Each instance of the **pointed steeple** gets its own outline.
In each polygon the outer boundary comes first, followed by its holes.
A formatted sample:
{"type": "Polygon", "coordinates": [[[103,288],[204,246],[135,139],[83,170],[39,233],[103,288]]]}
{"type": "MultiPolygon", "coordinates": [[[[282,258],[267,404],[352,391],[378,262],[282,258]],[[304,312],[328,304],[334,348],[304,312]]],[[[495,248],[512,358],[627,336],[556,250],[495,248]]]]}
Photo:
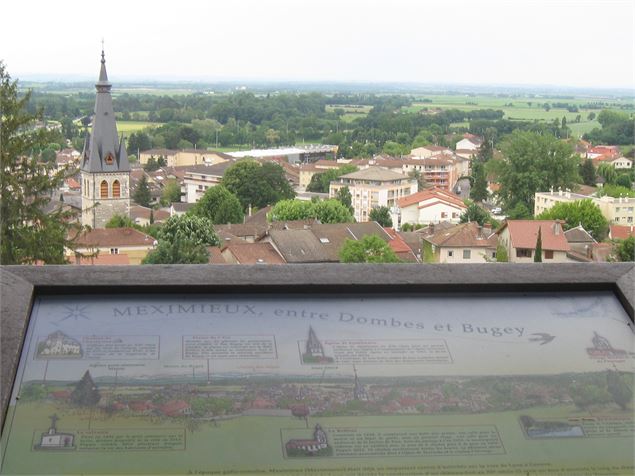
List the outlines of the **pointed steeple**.
{"type": "Polygon", "coordinates": [[[123,135],[119,140],[110,91],[112,86],[108,79],[105,63],[105,54],[102,47],[101,58],[101,65],[99,79],[95,86],[97,91],[93,120],[92,134],[87,135],[82,161],[81,169],[88,172],[124,172],[131,171],[126,151],[123,145],[123,135]]]}

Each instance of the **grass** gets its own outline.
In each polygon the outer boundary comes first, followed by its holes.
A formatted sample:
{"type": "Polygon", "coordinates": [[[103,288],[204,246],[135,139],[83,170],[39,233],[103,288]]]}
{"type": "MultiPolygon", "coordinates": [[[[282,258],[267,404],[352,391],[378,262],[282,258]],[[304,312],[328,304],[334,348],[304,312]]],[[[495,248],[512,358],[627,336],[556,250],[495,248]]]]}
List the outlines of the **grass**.
{"type": "MultiPolygon", "coordinates": [[[[390,467],[417,466],[437,474],[433,465],[456,465],[463,468],[473,465],[497,464],[501,469],[513,464],[553,463],[552,469],[557,473],[559,467],[569,469],[568,474],[598,474],[598,467],[622,468],[609,474],[632,474],[634,453],[632,436],[619,438],[562,438],[527,440],[521,430],[518,419],[520,415],[529,415],[537,419],[548,418],[587,417],[590,413],[577,411],[573,406],[537,407],[520,411],[476,414],[408,415],[350,417],[310,417],[308,423],[309,430],[318,422],[327,432],[332,428],[381,427],[431,428],[437,426],[495,425],[505,449],[505,454],[493,456],[457,456],[425,458],[406,457],[376,458],[338,458],[282,459],[283,434],[308,434],[304,420],[291,417],[242,417],[220,422],[217,427],[210,423],[202,423],[193,431],[187,431],[185,451],[123,451],[116,454],[96,451],[80,452],[33,451],[31,447],[34,436],[47,429],[50,414],[59,415],[58,431],[87,430],[89,413],[57,407],[52,402],[20,403],[17,409],[1,474],[78,474],[131,473],[148,474],[195,474],[231,469],[234,475],[250,469],[266,472],[273,468],[302,472],[302,468],[311,467],[313,474],[328,474],[328,468],[358,468],[353,474],[364,474],[361,468],[371,466],[390,467]]],[[[111,417],[93,416],[91,430],[146,428],[154,430],[183,429],[185,422],[180,419],[153,421],[145,417],[126,417],[120,415],[111,417]]],[[[607,410],[602,415],[619,415],[627,421],[632,413],[607,410]]],[[[381,471],[372,474],[395,474],[381,471]]]]}
{"type": "Polygon", "coordinates": [[[161,123],[149,122],[133,121],[129,121],[117,120],[117,129],[120,134],[123,133],[126,135],[142,130],[148,127],[158,127],[162,125],[161,123]]]}

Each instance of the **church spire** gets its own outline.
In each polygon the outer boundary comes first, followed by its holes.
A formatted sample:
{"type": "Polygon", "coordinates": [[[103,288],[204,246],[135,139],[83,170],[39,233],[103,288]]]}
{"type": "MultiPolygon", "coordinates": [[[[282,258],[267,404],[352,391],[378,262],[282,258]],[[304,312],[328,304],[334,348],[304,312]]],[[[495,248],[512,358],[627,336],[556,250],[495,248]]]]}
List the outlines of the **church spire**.
{"type": "Polygon", "coordinates": [[[106,63],[105,58],[105,54],[103,44],[103,39],[102,42],[101,61],[101,65],[98,83],[96,84],[96,88],[98,92],[103,92],[104,89],[109,91],[112,85],[109,83],[105,63],[106,63]]]}

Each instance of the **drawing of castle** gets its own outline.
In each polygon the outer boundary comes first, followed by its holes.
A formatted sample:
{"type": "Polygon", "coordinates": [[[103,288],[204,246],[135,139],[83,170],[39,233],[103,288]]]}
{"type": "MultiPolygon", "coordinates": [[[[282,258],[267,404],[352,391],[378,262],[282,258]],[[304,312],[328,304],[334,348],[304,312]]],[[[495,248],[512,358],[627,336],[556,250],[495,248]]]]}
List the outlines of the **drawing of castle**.
{"type": "Polygon", "coordinates": [[[326,356],[323,346],[312,327],[310,325],[308,336],[305,347],[305,351],[302,355],[302,359],[304,363],[329,363],[335,360],[331,357],[326,356]]]}
{"type": "Polygon", "coordinates": [[[328,443],[327,435],[320,425],[316,424],[314,428],[313,437],[312,439],[291,439],[284,445],[288,456],[317,456],[330,454],[331,449],[328,443]]]}
{"type": "Polygon", "coordinates": [[[587,348],[587,352],[590,357],[597,358],[612,358],[623,359],[627,356],[627,352],[622,349],[617,349],[613,348],[608,339],[600,335],[595,331],[592,340],[593,347],[587,348]]]}
{"type": "Polygon", "coordinates": [[[38,357],[49,357],[53,356],[68,357],[82,357],[82,350],[79,342],[60,331],[55,331],[47,336],[46,340],[39,343],[37,351],[38,357]]]}
{"type": "Polygon", "coordinates": [[[75,449],[74,444],[74,434],[58,432],[56,424],[59,418],[55,414],[49,417],[51,420],[51,424],[47,432],[42,433],[39,444],[35,445],[34,449],[40,450],[71,449],[75,449]]]}

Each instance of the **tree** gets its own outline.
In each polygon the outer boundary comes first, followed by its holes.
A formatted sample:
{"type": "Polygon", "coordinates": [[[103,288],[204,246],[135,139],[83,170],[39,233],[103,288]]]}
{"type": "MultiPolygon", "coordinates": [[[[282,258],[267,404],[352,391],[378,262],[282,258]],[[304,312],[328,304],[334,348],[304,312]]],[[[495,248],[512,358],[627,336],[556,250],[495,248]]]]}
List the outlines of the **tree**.
{"type": "Polygon", "coordinates": [[[623,377],[620,372],[613,370],[607,370],[607,388],[614,401],[622,410],[626,410],[633,400],[633,391],[623,377]]]}
{"type": "Polygon", "coordinates": [[[502,143],[502,150],[505,156],[505,160],[501,167],[499,179],[500,185],[499,195],[507,209],[513,208],[520,203],[530,210],[534,209],[534,194],[538,191],[548,190],[552,188],[572,188],[578,180],[578,159],[573,152],[573,147],[569,144],[558,140],[550,134],[541,135],[536,133],[516,130],[502,143]]]}
{"type": "Polygon", "coordinates": [[[122,215],[116,214],[105,224],[105,228],[124,228],[128,227],[132,228],[135,227],[135,224],[130,217],[122,215]]]}
{"type": "Polygon", "coordinates": [[[477,222],[481,227],[486,223],[491,223],[492,219],[491,215],[483,208],[475,202],[468,202],[466,211],[460,216],[460,223],[477,222]]]}
{"type": "Polygon", "coordinates": [[[392,224],[392,219],[389,208],[384,206],[378,206],[380,207],[373,208],[370,212],[369,217],[370,221],[376,221],[380,226],[385,227],[392,227],[393,223],[392,224]]]}
{"type": "Polygon", "coordinates": [[[596,115],[596,113],[594,112],[590,112],[587,117],[587,118],[589,121],[593,121],[595,119],[596,115]]]}
{"type": "Polygon", "coordinates": [[[168,180],[165,184],[163,188],[161,196],[161,200],[162,204],[166,206],[174,202],[181,202],[181,187],[177,180],[168,180]]]}
{"type": "Polygon", "coordinates": [[[159,163],[158,163],[157,159],[152,156],[147,160],[147,161],[143,168],[146,172],[150,172],[158,170],[160,167],[159,163]]]}
{"type": "Polygon", "coordinates": [[[187,214],[173,216],[168,219],[160,230],[156,249],[149,253],[143,261],[143,264],[203,264],[208,262],[209,257],[208,246],[217,246],[220,242],[213,228],[212,222],[207,218],[187,214]]]}
{"type": "Polygon", "coordinates": [[[635,236],[630,236],[623,240],[615,240],[615,253],[618,260],[624,262],[635,261],[635,236]]]}
{"type": "Polygon", "coordinates": [[[127,140],[127,149],[128,153],[135,154],[139,151],[144,151],[152,148],[152,144],[149,135],[141,131],[131,133],[127,140]]]}
{"type": "Polygon", "coordinates": [[[310,192],[319,193],[329,193],[330,183],[342,175],[354,172],[359,169],[355,166],[348,164],[336,169],[330,169],[322,173],[317,173],[313,175],[306,190],[310,192]]]}
{"type": "Polygon", "coordinates": [[[352,196],[349,187],[345,186],[337,190],[335,198],[339,201],[345,206],[346,206],[352,216],[354,210],[352,206],[352,196]]]}
{"type": "Polygon", "coordinates": [[[496,262],[508,262],[508,254],[507,250],[503,245],[499,243],[497,246],[496,251],[496,262]]]}
{"type": "Polygon", "coordinates": [[[487,179],[484,165],[476,160],[473,164],[472,176],[473,178],[473,183],[470,190],[470,198],[475,201],[480,202],[485,201],[488,197],[489,193],[487,189],[487,179]]]}
{"type": "Polygon", "coordinates": [[[630,175],[626,173],[627,174],[620,174],[615,181],[615,185],[620,186],[626,188],[631,188],[632,186],[632,182],[631,177],[630,175]]]}
{"type": "Polygon", "coordinates": [[[260,208],[273,204],[281,200],[294,198],[295,194],[285,176],[283,168],[278,164],[271,162],[260,163],[254,160],[247,159],[238,162],[227,169],[221,183],[238,198],[244,210],[251,205],[260,208]]]}
{"type": "Polygon", "coordinates": [[[539,228],[536,245],[534,255],[534,262],[542,262],[542,244],[541,231],[541,227],[539,227],[539,228]]]}
{"type": "Polygon", "coordinates": [[[330,199],[328,200],[323,200],[313,204],[313,212],[316,218],[322,223],[347,223],[354,222],[354,219],[348,208],[336,199],[330,199]]]}
{"type": "Polygon", "coordinates": [[[87,369],[80,381],[76,384],[74,389],[71,394],[70,399],[73,404],[80,406],[95,406],[101,398],[99,391],[92,378],[90,373],[87,369]]]}
{"type": "Polygon", "coordinates": [[[595,167],[593,163],[592,159],[586,159],[580,166],[579,172],[584,184],[591,186],[595,186],[597,179],[595,167]]]}
{"type": "Polygon", "coordinates": [[[608,232],[608,222],[597,205],[590,199],[584,199],[571,202],[559,202],[549,209],[540,214],[537,218],[544,220],[565,220],[564,226],[567,230],[581,225],[587,231],[598,241],[602,241],[606,236],[608,232]]]}
{"type": "Polygon", "coordinates": [[[150,207],[151,195],[146,175],[144,174],[139,181],[136,188],[132,198],[138,204],[145,207],[150,207]]]}
{"type": "Polygon", "coordinates": [[[192,208],[190,213],[194,215],[210,219],[213,224],[242,223],[244,219],[244,215],[241,204],[237,197],[233,194],[225,187],[221,185],[217,185],[209,188],[197,203],[192,208]]]}
{"type": "Polygon", "coordinates": [[[32,114],[28,112],[31,92],[19,97],[17,81],[12,81],[2,62],[0,62],[0,263],[5,265],[33,263],[39,261],[48,264],[62,264],[66,262],[64,252],[65,248],[75,249],[73,241],[80,231],[72,222],[77,214],[60,205],[50,212],[44,211],[55,192],[75,171],[69,167],[57,171],[54,162],[41,164],[32,152],[43,149],[50,143],[51,134],[47,129],[35,127],[36,121],[42,117],[40,113],[32,114]]]}
{"type": "Polygon", "coordinates": [[[42,151],[40,155],[40,159],[44,162],[49,163],[54,163],[56,159],[56,151],[51,148],[47,148],[42,151]]]}
{"type": "Polygon", "coordinates": [[[347,239],[339,252],[341,262],[346,263],[396,263],[400,261],[388,244],[376,235],[366,235],[360,240],[353,240],[347,239]]]}
{"type": "Polygon", "coordinates": [[[418,190],[421,191],[427,188],[427,183],[424,174],[422,174],[420,170],[414,169],[408,173],[409,178],[417,180],[418,190]]]}
{"type": "Polygon", "coordinates": [[[618,175],[616,170],[611,164],[605,163],[600,163],[597,169],[597,174],[603,177],[605,181],[605,183],[615,185],[617,180],[618,175]]]}
{"type": "Polygon", "coordinates": [[[277,203],[270,212],[269,217],[272,221],[282,221],[303,220],[313,218],[317,219],[322,223],[345,223],[354,221],[353,217],[348,208],[336,199],[330,199],[321,201],[283,200],[277,203]]]}

